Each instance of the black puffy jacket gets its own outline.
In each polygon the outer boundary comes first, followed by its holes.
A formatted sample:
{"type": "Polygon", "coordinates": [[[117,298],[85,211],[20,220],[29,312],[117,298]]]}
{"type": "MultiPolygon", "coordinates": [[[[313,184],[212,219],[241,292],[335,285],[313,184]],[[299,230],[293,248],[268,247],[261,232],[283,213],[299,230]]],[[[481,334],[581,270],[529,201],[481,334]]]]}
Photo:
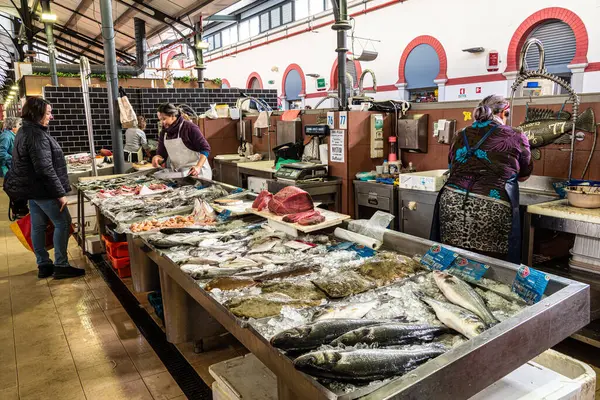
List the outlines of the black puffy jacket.
{"type": "Polygon", "coordinates": [[[58,143],[47,131],[47,127],[24,120],[22,127],[17,133],[14,144],[12,166],[5,179],[4,186],[5,191],[11,199],[20,199],[25,200],[36,199],[40,200],[47,199],[55,199],[65,196],[70,190],[67,167],[63,151],[58,143]]]}

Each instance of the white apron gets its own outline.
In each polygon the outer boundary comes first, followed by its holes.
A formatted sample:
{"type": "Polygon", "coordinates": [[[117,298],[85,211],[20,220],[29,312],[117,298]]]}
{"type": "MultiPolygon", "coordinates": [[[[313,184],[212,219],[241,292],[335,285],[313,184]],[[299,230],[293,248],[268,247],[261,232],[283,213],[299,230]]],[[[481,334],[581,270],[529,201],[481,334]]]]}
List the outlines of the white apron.
{"type": "MultiPolygon", "coordinates": [[[[194,166],[198,163],[201,154],[188,148],[180,137],[180,131],[184,122],[183,120],[178,129],[177,137],[173,139],[166,139],[166,131],[165,136],[164,144],[168,154],[168,164],[175,170],[179,170],[182,168],[189,168],[194,166]]],[[[212,181],[212,172],[207,159],[200,171],[199,176],[212,181]]]]}

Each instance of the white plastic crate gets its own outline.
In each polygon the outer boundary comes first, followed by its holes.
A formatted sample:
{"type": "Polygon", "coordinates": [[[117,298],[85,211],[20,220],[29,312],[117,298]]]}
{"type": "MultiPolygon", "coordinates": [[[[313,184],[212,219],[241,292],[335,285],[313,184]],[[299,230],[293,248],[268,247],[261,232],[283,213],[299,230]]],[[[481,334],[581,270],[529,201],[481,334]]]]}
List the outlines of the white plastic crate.
{"type": "Polygon", "coordinates": [[[400,174],[399,179],[399,187],[402,189],[407,189],[427,191],[438,192],[443,186],[447,179],[444,173],[448,170],[430,170],[432,171],[427,171],[412,173],[400,174]]]}
{"type": "Polygon", "coordinates": [[[573,254],[587,257],[592,258],[600,259],[600,238],[589,237],[589,236],[576,235],[573,250],[573,254]]]}

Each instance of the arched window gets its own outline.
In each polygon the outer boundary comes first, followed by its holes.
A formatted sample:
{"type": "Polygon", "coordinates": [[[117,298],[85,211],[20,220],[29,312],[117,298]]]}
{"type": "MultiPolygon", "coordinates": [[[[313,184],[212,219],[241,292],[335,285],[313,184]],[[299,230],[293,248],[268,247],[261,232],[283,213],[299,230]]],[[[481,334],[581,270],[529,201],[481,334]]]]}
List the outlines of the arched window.
{"type": "Polygon", "coordinates": [[[262,80],[259,74],[255,72],[254,72],[249,75],[246,86],[247,89],[254,89],[254,90],[263,88],[263,85],[262,80]]]}
{"type": "Polygon", "coordinates": [[[410,101],[419,102],[424,102],[435,101],[437,97],[437,85],[434,81],[440,73],[440,61],[436,50],[428,44],[420,44],[413,49],[408,56],[404,68],[405,77],[410,95],[410,101]]]}
{"type": "MultiPolygon", "coordinates": [[[[360,77],[362,73],[362,66],[358,60],[354,60],[346,59],[346,72],[351,76],[352,80],[352,86],[349,77],[346,78],[346,86],[347,88],[346,92],[348,98],[351,94],[351,88],[358,88],[359,82],[360,77]]],[[[336,58],[331,71],[330,82],[330,90],[337,90],[338,86],[338,62],[336,58]]],[[[348,52],[348,56],[352,56],[350,52],[348,52]]]]}
{"type": "Polygon", "coordinates": [[[282,96],[285,97],[286,104],[285,105],[285,109],[294,109],[300,107],[302,96],[306,94],[306,83],[304,74],[300,66],[296,64],[290,64],[286,69],[283,75],[282,86],[282,96]]]}
{"type": "MultiPolygon", "coordinates": [[[[549,20],[536,27],[530,34],[527,39],[534,38],[539,39],[543,44],[545,55],[545,66],[548,72],[558,75],[562,77],[569,82],[571,77],[571,72],[568,66],[574,58],[576,51],[576,37],[571,27],[563,21],[557,20],[549,20]]],[[[539,50],[533,45],[528,51],[526,58],[526,65],[527,69],[539,69],[539,50]]]]}
{"type": "Polygon", "coordinates": [[[250,85],[250,89],[261,89],[261,86],[259,81],[258,78],[252,78],[251,81],[250,85]]]}

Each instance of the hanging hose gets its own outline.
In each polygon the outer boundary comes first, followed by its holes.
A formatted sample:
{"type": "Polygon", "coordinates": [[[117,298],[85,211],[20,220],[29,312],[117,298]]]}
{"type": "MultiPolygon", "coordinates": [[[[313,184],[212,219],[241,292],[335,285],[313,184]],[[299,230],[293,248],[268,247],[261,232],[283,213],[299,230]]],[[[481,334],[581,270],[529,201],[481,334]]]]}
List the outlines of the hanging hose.
{"type": "Polygon", "coordinates": [[[597,125],[596,123],[596,129],[594,133],[593,143],[590,152],[586,165],[582,173],[581,179],[583,180],[591,162],[595,149],[597,141],[598,133],[598,126],[600,126],[599,122],[597,125]]]}

